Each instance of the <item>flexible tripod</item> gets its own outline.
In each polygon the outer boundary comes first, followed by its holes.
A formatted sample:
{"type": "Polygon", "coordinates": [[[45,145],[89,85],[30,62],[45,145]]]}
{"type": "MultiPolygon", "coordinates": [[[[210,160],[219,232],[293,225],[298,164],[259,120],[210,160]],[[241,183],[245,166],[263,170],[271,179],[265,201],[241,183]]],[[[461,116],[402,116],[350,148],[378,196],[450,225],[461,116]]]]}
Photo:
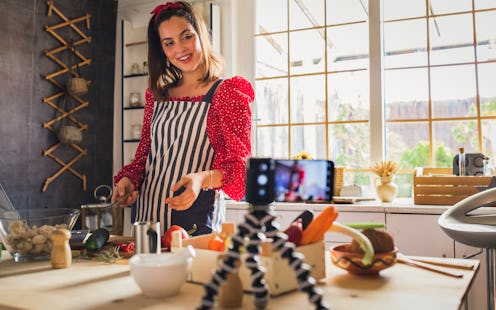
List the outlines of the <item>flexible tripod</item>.
{"type": "Polygon", "coordinates": [[[237,272],[236,261],[241,258],[240,249],[245,243],[245,236],[249,236],[249,243],[246,245],[247,255],[245,262],[246,267],[251,270],[252,284],[252,289],[254,297],[254,303],[257,309],[263,309],[267,306],[269,295],[264,279],[265,269],[259,262],[259,247],[264,237],[263,234],[269,238],[273,238],[273,247],[275,251],[280,251],[282,257],[288,260],[289,265],[294,269],[297,279],[299,290],[307,293],[310,301],[315,305],[316,309],[328,309],[327,305],[323,302],[321,291],[315,287],[315,279],[310,276],[311,271],[311,267],[303,262],[304,256],[300,253],[294,251],[294,244],[287,242],[287,235],[278,230],[278,225],[273,214],[273,207],[269,205],[250,205],[250,209],[249,213],[245,215],[245,222],[238,225],[238,232],[232,236],[232,245],[229,249],[225,258],[220,268],[214,273],[210,282],[204,285],[205,290],[205,294],[198,309],[211,309],[214,305],[215,296],[219,293],[220,286],[224,283],[229,272],[233,273],[237,272]]]}

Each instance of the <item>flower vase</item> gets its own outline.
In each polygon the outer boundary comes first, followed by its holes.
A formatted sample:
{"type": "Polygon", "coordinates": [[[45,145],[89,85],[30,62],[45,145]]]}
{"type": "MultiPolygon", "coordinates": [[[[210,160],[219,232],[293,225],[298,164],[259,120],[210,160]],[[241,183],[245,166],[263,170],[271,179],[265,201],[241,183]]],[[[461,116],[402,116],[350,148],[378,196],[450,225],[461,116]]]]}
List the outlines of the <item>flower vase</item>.
{"type": "Polygon", "coordinates": [[[393,176],[383,176],[378,180],[380,180],[380,184],[376,185],[376,191],[379,198],[382,202],[391,202],[396,198],[397,194],[398,191],[397,186],[393,181],[393,176]]]}

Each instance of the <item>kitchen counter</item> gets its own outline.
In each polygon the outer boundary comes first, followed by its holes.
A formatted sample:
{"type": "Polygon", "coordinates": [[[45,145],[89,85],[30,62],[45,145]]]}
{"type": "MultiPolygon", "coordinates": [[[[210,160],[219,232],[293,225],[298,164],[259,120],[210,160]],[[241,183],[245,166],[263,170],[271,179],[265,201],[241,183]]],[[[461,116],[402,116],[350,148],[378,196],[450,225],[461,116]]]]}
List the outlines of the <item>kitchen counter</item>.
{"type": "MultiPolygon", "coordinates": [[[[328,203],[324,204],[320,203],[287,203],[277,202],[272,204],[275,211],[302,211],[308,209],[318,212],[331,205],[339,212],[369,212],[392,213],[426,214],[431,214],[440,215],[450,207],[449,205],[414,205],[411,199],[397,199],[391,203],[384,203],[376,200],[362,201],[348,204],[340,203],[328,203]]],[[[247,210],[249,205],[247,202],[238,202],[231,200],[226,200],[226,208],[234,210],[247,210]]]]}
{"type": "MultiPolygon", "coordinates": [[[[107,264],[97,261],[75,259],[70,267],[65,269],[52,269],[49,261],[26,263],[16,263],[10,260],[0,262],[0,309],[114,309],[118,310],[155,309],[195,309],[199,304],[204,289],[201,285],[188,283],[182,288],[179,295],[168,298],[154,298],[143,296],[130,275],[129,266],[125,261],[115,264],[107,264]]],[[[319,286],[323,292],[325,302],[335,310],[346,309],[436,309],[459,309],[479,267],[478,260],[438,259],[447,262],[472,262],[475,266],[474,270],[450,269],[462,272],[463,278],[454,278],[398,263],[392,267],[381,272],[380,276],[354,276],[332,265],[327,257],[327,277],[319,286]]],[[[267,309],[312,309],[305,293],[295,292],[271,298],[267,309]]],[[[243,302],[243,309],[255,309],[251,295],[245,294],[243,302]]]]}

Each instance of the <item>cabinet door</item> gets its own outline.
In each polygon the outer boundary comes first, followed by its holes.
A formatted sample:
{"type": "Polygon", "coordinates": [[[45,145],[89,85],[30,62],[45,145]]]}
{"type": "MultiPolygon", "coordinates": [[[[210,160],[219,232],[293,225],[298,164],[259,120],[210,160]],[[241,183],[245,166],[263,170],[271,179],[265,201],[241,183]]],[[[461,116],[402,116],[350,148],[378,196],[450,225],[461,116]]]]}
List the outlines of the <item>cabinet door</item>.
{"type": "MultiPolygon", "coordinates": [[[[480,261],[479,270],[472,284],[471,288],[467,297],[465,301],[467,303],[468,309],[488,309],[487,304],[487,282],[486,259],[486,249],[483,252],[475,256],[471,257],[471,259],[476,259],[480,261]]],[[[458,242],[455,242],[455,258],[463,258],[474,254],[480,252],[481,249],[472,247],[462,244],[458,242]]]]}
{"type": "Polygon", "coordinates": [[[386,214],[386,228],[393,236],[396,246],[401,253],[408,255],[443,257],[454,258],[454,241],[444,233],[437,223],[439,215],[411,214],[386,214]]]}

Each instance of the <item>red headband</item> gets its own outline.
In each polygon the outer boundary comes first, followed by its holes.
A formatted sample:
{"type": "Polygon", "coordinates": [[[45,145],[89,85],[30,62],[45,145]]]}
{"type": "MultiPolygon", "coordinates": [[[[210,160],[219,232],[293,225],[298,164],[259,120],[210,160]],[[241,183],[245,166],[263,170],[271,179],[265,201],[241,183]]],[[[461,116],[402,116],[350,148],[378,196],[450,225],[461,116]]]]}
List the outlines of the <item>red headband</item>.
{"type": "Polygon", "coordinates": [[[168,3],[159,5],[156,7],[150,12],[152,15],[155,14],[154,21],[156,23],[159,16],[163,10],[176,9],[184,9],[184,8],[183,4],[174,2],[166,2],[168,3]]]}

